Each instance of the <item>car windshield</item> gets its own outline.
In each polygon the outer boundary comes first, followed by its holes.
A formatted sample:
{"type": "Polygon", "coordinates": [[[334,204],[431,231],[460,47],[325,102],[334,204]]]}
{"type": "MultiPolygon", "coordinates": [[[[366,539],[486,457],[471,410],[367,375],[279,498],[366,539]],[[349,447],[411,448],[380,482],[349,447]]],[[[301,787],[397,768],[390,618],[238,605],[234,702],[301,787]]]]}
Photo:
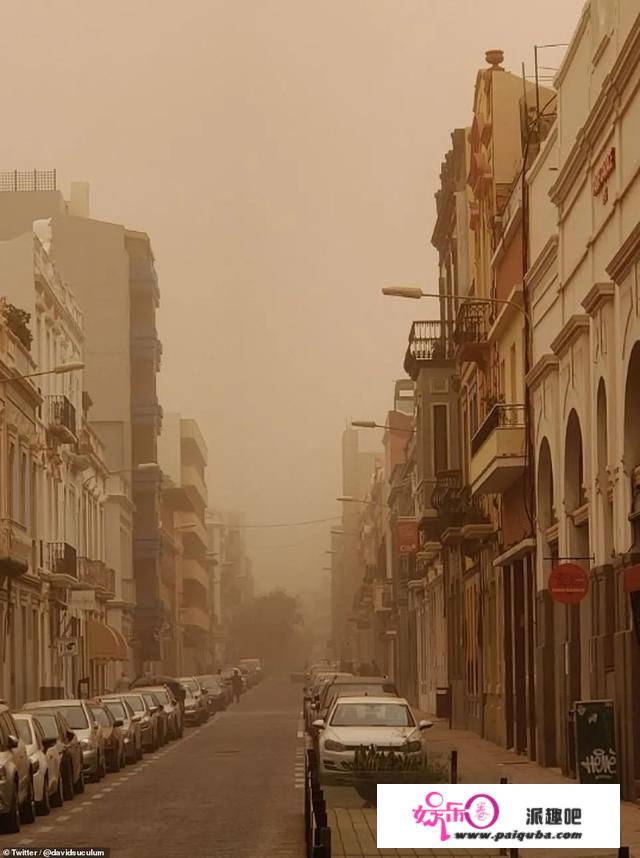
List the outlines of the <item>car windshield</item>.
{"type": "Polygon", "coordinates": [[[199,691],[199,686],[197,680],[190,680],[181,680],[183,685],[187,688],[194,692],[199,691]]]}
{"type": "Polygon", "coordinates": [[[107,701],[106,706],[114,717],[114,719],[118,719],[123,720],[127,719],[127,714],[124,707],[122,703],[118,701],[107,701]]]}
{"type": "Polygon", "coordinates": [[[197,677],[198,680],[203,687],[211,689],[217,685],[217,682],[214,676],[201,676],[197,677]]]}
{"type": "Polygon", "coordinates": [[[55,716],[50,714],[38,714],[37,719],[42,728],[45,738],[57,738],[58,734],[58,727],[55,716]]]}
{"type": "Polygon", "coordinates": [[[153,708],[159,706],[158,701],[153,692],[143,692],[143,696],[148,705],[153,708]]]}
{"type": "Polygon", "coordinates": [[[403,704],[357,703],[338,703],[330,722],[331,726],[354,727],[378,727],[393,726],[402,727],[415,726],[415,721],[408,707],[403,704]]]}
{"type": "Polygon", "coordinates": [[[84,709],[81,705],[67,705],[67,706],[56,707],[62,714],[72,730],[79,729],[88,729],[89,726],[84,709]]]}
{"type": "Polygon", "coordinates": [[[336,697],[343,696],[379,696],[385,694],[395,694],[393,685],[389,684],[358,684],[346,685],[332,685],[328,691],[328,697],[332,702],[336,697]]]}
{"type": "Polygon", "coordinates": [[[168,704],[171,702],[168,693],[164,690],[158,690],[153,692],[158,700],[164,704],[168,704]]]}
{"type": "Polygon", "coordinates": [[[111,722],[110,722],[106,712],[103,707],[93,706],[92,705],[91,710],[93,716],[99,725],[105,727],[111,726],[111,722]]]}
{"type": "Polygon", "coordinates": [[[145,708],[141,696],[137,695],[132,695],[122,698],[130,705],[134,712],[138,713],[140,712],[144,712],[145,708]]]}
{"type": "Polygon", "coordinates": [[[14,720],[16,724],[19,736],[19,737],[25,744],[30,745],[34,743],[34,741],[30,723],[27,719],[21,718],[18,716],[14,716],[14,720]]]}
{"type": "Polygon", "coordinates": [[[186,687],[185,699],[188,700],[193,700],[195,699],[193,693],[189,687],[186,687]]]}

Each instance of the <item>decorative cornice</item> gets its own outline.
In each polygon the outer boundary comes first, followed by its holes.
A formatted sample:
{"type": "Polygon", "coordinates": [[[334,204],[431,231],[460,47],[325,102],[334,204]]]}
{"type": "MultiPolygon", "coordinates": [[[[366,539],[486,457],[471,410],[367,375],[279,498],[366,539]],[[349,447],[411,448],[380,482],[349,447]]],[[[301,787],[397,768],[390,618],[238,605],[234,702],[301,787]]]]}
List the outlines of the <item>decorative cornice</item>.
{"type": "Polygon", "coordinates": [[[589,316],[594,317],[601,307],[607,303],[613,301],[614,291],[614,284],[610,282],[595,283],[589,291],[581,303],[582,306],[589,315],[589,316]]]}
{"type": "Polygon", "coordinates": [[[533,289],[539,282],[557,258],[558,246],[558,234],[554,233],[549,238],[533,263],[525,275],[525,284],[529,289],[533,289]]]}
{"type": "Polygon", "coordinates": [[[633,266],[640,256],[640,222],[633,229],[606,267],[606,271],[612,278],[614,282],[621,284],[633,266]]]}
{"type": "MultiPolygon", "coordinates": [[[[561,167],[556,181],[550,190],[549,194],[554,204],[558,205],[566,198],[580,172],[586,168],[590,146],[594,143],[608,118],[615,108],[616,97],[621,93],[638,65],[640,54],[640,15],[636,20],[610,72],[604,80],[597,98],[585,122],[576,136],[576,140],[565,162],[561,167]]],[[[574,56],[583,33],[586,20],[583,16],[556,79],[556,86],[559,87],[574,56]]]]}
{"type": "Polygon", "coordinates": [[[548,352],[540,358],[527,374],[525,380],[528,387],[535,387],[539,384],[541,380],[554,371],[557,372],[559,365],[559,360],[557,356],[548,352]]]}
{"type": "Polygon", "coordinates": [[[553,353],[560,357],[565,354],[570,347],[584,334],[589,332],[589,316],[582,314],[573,314],[567,321],[556,338],[552,341],[551,346],[553,353]]]}

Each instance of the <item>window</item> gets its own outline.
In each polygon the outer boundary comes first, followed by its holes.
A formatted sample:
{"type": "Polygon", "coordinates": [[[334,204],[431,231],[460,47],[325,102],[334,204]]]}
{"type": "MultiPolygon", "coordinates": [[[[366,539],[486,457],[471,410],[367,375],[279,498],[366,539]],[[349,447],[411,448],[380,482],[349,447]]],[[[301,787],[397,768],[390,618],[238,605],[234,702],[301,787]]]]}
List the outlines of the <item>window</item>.
{"type": "Polygon", "coordinates": [[[25,452],[22,452],[20,459],[20,475],[19,498],[20,515],[19,519],[20,523],[26,526],[27,522],[27,456],[25,452]]]}
{"type": "Polygon", "coordinates": [[[8,466],[9,486],[9,510],[11,519],[15,520],[17,511],[16,483],[15,472],[15,447],[14,443],[10,443],[9,450],[8,466]]]}
{"type": "Polygon", "coordinates": [[[34,740],[29,722],[27,719],[17,718],[16,723],[19,738],[27,745],[34,744],[34,740]]]}
{"type": "Polygon", "coordinates": [[[448,469],[448,423],[447,404],[433,405],[433,435],[434,457],[434,474],[437,474],[448,469]]]}
{"type": "Polygon", "coordinates": [[[516,362],[516,347],[515,343],[511,344],[510,351],[510,403],[515,404],[517,403],[517,385],[516,362]]]}

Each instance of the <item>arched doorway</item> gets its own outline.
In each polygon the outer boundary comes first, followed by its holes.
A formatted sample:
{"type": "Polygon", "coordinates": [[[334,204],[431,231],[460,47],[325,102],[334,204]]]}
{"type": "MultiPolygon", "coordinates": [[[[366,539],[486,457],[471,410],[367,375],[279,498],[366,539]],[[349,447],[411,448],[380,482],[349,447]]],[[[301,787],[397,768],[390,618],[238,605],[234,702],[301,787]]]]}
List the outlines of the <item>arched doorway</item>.
{"type": "Polygon", "coordinates": [[[598,386],[597,397],[596,427],[597,435],[596,439],[597,479],[599,490],[599,499],[603,526],[602,537],[603,541],[602,545],[603,563],[609,563],[613,548],[613,498],[609,491],[609,481],[607,469],[609,462],[609,449],[607,399],[605,381],[601,379],[598,386]]]}

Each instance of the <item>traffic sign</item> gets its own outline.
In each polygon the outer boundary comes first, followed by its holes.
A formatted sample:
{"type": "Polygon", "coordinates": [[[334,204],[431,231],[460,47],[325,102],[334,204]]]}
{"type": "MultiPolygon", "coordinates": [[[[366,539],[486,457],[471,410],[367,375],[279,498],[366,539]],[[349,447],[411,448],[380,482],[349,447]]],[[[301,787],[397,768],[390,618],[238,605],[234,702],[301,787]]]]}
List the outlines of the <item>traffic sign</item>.
{"type": "Polygon", "coordinates": [[[562,563],[554,567],[550,575],[548,589],[553,599],[562,604],[572,605],[579,604],[587,594],[589,587],[588,575],[582,567],[573,563],[562,563]]]}
{"type": "Polygon", "coordinates": [[[67,657],[77,656],[79,651],[78,646],[78,639],[74,637],[66,637],[58,640],[58,652],[60,656],[67,657]]]}

